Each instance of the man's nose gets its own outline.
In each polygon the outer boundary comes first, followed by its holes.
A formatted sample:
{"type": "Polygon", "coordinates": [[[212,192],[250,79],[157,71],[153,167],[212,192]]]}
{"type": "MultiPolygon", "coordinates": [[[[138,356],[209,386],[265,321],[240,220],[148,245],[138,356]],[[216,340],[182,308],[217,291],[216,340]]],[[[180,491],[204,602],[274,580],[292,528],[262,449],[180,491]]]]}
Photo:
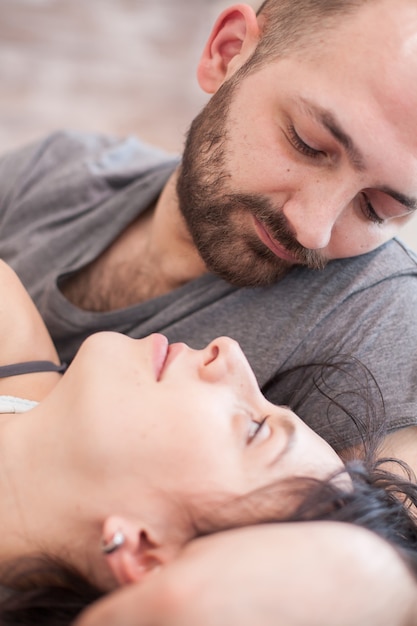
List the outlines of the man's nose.
{"type": "Polygon", "coordinates": [[[289,199],[283,207],[283,211],[289,227],[293,235],[303,247],[312,250],[320,250],[325,248],[329,245],[335,225],[343,210],[340,203],[336,199],[331,197],[324,199],[310,199],[299,196],[295,196],[289,199]]]}

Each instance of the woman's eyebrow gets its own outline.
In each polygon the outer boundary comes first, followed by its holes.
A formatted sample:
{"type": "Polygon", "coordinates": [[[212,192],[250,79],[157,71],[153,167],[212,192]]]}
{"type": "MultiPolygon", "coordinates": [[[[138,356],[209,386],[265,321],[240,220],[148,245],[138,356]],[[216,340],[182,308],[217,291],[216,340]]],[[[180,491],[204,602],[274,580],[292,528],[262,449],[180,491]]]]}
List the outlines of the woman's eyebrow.
{"type": "Polygon", "coordinates": [[[272,467],[282,459],[290,450],[293,446],[295,441],[296,430],[294,424],[291,420],[287,419],[283,419],[281,425],[284,429],[287,434],[287,440],[284,449],[280,449],[279,453],[267,464],[267,467],[272,467]]]}

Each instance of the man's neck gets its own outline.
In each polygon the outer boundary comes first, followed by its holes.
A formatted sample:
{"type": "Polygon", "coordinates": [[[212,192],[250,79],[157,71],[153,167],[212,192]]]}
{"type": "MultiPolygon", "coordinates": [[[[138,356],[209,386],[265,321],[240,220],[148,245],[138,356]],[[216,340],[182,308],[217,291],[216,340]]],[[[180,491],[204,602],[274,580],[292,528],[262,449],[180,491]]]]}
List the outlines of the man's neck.
{"type": "Polygon", "coordinates": [[[204,274],[207,270],[196,248],[179,208],[176,190],[177,170],[168,181],[155,207],[153,219],[150,228],[148,243],[148,253],[153,263],[159,268],[159,272],[163,279],[169,291],[178,287],[204,274]]]}
{"type": "Polygon", "coordinates": [[[145,211],[94,261],[67,280],[62,287],[63,295],[79,308],[95,311],[109,311],[134,305],[165,294],[204,274],[207,270],[192,240],[178,206],[178,201],[175,188],[177,172],[175,172],[165,186],[156,204],[145,211]]]}

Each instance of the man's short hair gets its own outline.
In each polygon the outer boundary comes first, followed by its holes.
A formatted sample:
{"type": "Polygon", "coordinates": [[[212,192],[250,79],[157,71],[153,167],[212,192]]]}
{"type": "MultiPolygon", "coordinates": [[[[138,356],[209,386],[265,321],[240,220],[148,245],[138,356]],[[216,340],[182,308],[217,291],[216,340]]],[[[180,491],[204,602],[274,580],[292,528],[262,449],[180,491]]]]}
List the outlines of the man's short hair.
{"type": "Polygon", "coordinates": [[[247,63],[247,71],[251,72],[259,67],[265,62],[277,57],[296,52],[304,52],[307,44],[319,44],[319,40],[334,28],[336,21],[345,16],[350,15],[372,0],[265,0],[257,11],[258,18],[262,34],[258,45],[254,53],[247,63]]]}

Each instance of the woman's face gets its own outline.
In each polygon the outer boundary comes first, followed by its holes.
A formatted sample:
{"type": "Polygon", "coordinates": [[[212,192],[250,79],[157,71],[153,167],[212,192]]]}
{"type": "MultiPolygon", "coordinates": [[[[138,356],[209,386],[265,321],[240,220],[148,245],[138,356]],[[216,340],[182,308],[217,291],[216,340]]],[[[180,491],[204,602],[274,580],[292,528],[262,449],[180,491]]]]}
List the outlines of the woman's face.
{"type": "Polygon", "coordinates": [[[105,332],[94,335],[87,339],[56,389],[61,407],[65,407],[86,456],[100,468],[103,484],[106,476],[111,476],[123,501],[129,496],[130,507],[143,505],[145,492],[147,498],[160,497],[174,501],[197,512],[218,497],[241,495],[280,479],[298,475],[324,477],[342,467],[342,462],[330,446],[310,429],[288,408],[276,406],[267,401],[260,391],[253,373],[239,345],[233,340],[223,337],[213,340],[204,350],[194,350],[181,343],[169,345],[164,335],[155,334],[137,341],[120,334],[105,332]]]}

